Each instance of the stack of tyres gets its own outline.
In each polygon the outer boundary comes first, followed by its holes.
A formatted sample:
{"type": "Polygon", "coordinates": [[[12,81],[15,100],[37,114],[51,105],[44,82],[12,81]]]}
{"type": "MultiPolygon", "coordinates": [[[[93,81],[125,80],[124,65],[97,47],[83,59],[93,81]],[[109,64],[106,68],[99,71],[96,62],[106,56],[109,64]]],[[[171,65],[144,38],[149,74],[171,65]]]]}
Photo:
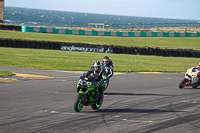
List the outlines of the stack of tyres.
{"type": "Polygon", "coordinates": [[[41,41],[37,41],[35,45],[35,49],[40,49],[41,43],[41,41]]]}
{"type": "Polygon", "coordinates": [[[17,42],[17,46],[15,47],[19,48],[22,48],[22,44],[23,42],[24,41],[20,40],[15,41],[17,42]]]}
{"type": "Polygon", "coordinates": [[[45,49],[49,49],[49,43],[46,41],[44,41],[44,45],[45,49]]]}
{"type": "Polygon", "coordinates": [[[4,39],[0,38],[0,47],[3,47],[4,39]]]}
{"type": "Polygon", "coordinates": [[[160,49],[161,48],[155,48],[155,55],[160,56],[161,56],[160,49]]]}
{"type": "Polygon", "coordinates": [[[124,54],[126,54],[125,47],[121,47],[120,50],[121,48],[121,53],[124,54]]]}
{"type": "Polygon", "coordinates": [[[8,39],[7,42],[7,47],[12,47],[12,39],[8,39]]]}
{"type": "Polygon", "coordinates": [[[151,55],[155,55],[155,51],[154,48],[150,48],[149,46],[148,50],[149,48],[149,54],[151,55]]]}
{"type": "Polygon", "coordinates": [[[120,47],[119,46],[115,46],[115,49],[114,47],[113,52],[119,54],[120,52],[120,47]]]}
{"type": "Polygon", "coordinates": [[[11,47],[16,48],[17,46],[17,41],[15,40],[11,40],[11,47]]]}
{"type": "Polygon", "coordinates": [[[140,53],[140,48],[136,47],[135,49],[135,53],[138,55],[140,55],[141,51],[140,53]]]}
{"type": "Polygon", "coordinates": [[[54,50],[60,50],[60,46],[62,45],[62,42],[57,42],[59,43],[52,42],[54,46],[54,50]]]}
{"type": "Polygon", "coordinates": [[[133,47],[129,47],[129,53],[127,54],[135,54],[135,48],[133,47]]]}
{"type": "Polygon", "coordinates": [[[44,41],[39,41],[41,42],[40,47],[40,49],[45,49],[45,46],[44,41]]]}

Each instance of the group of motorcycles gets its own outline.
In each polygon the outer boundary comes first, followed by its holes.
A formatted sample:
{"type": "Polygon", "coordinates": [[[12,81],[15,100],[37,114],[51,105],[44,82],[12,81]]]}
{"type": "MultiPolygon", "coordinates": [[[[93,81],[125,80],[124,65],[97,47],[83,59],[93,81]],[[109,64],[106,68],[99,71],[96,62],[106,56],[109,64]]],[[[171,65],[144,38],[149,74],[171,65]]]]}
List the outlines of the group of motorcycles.
{"type": "MultiPolygon", "coordinates": [[[[95,98],[95,94],[96,90],[99,94],[99,90],[101,86],[102,87],[105,89],[107,88],[108,84],[108,82],[104,82],[100,85],[97,85],[95,81],[95,76],[92,72],[90,75],[86,77],[86,74],[83,74],[83,75],[79,77],[77,85],[77,94],[76,98],[74,102],[74,110],[77,112],[81,111],[84,105],[85,106],[92,106],[90,107],[94,110],[98,110],[101,106],[103,102],[103,95],[102,97],[98,97],[98,99],[95,98]],[[100,102],[97,101],[100,100],[100,102]]],[[[193,67],[186,70],[188,71],[185,74],[185,76],[179,85],[180,90],[186,86],[192,86],[192,88],[197,88],[200,84],[200,73],[198,69],[199,68],[193,67]]]]}

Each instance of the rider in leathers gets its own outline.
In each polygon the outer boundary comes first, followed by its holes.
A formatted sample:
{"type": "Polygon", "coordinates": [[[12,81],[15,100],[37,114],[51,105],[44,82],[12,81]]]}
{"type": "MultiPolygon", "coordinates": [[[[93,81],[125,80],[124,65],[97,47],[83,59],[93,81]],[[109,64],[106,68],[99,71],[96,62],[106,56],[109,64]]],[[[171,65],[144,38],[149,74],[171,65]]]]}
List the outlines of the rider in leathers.
{"type": "Polygon", "coordinates": [[[114,64],[113,64],[112,60],[110,60],[108,56],[104,56],[102,62],[101,62],[104,68],[105,69],[107,74],[109,78],[110,79],[113,75],[114,64]]]}
{"type": "MultiPolygon", "coordinates": [[[[108,77],[106,73],[105,69],[103,69],[103,68],[100,61],[96,60],[95,62],[94,60],[92,67],[85,73],[87,78],[91,73],[94,73],[95,77],[96,77],[95,80],[97,84],[97,86],[100,86],[103,82],[108,80],[108,77]]],[[[100,93],[100,98],[99,98],[100,100],[103,95],[104,88],[106,88],[106,86],[102,86],[99,91],[100,93]]],[[[95,99],[98,99],[98,93],[96,90],[95,95],[95,99]]],[[[100,102],[99,100],[98,102],[100,102]]]]}
{"type": "Polygon", "coordinates": [[[197,75],[197,76],[199,79],[199,83],[200,81],[200,62],[199,65],[198,65],[192,68],[195,69],[197,69],[195,70],[199,72],[197,75]]]}

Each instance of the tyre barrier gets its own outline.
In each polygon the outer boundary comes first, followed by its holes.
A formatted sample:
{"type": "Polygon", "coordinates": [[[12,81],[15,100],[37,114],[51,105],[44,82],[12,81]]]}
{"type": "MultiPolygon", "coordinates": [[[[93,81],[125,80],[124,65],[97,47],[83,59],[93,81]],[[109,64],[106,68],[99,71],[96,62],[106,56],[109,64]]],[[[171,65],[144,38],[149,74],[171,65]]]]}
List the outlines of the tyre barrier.
{"type": "Polygon", "coordinates": [[[0,30],[8,30],[21,31],[21,26],[19,25],[10,25],[0,24],[0,30]]]}
{"type": "MultiPolygon", "coordinates": [[[[84,52],[104,52],[104,53],[108,51],[108,53],[125,54],[144,55],[167,56],[172,57],[196,57],[196,58],[200,57],[200,50],[184,49],[161,49],[158,47],[152,48],[154,47],[132,47],[122,46],[102,45],[97,45],[80,43],[76,43],[58,42],[38,41],[29,40],[9,39],[0,38],[0,47],[4,47],[23,48],[44,49],[48,49],[61,50],[61,48],[64,46],[74,48],[78,48],[82,49],[86,48],[88,50],[84,52]],[[109,51],[109,49],[110,48],[113,50],[109,51]],[[103,47],[104,51],[102,49],[103,47]],[[98,50],[100,49],[101,51],[98,50]]],[[[70,51],[74,51],[72,48],[70,51]]],[[[82,51],[80,50],[75,50],[78,51],[82,51]]]]}

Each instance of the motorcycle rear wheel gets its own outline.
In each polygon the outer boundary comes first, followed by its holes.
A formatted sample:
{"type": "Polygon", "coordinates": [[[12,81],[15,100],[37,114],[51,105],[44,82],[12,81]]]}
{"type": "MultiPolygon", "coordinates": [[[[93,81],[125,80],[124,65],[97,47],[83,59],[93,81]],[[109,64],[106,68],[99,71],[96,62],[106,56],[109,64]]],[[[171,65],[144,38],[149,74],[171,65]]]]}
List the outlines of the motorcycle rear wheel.
{"type": "Polygon", "coordinates": [[[181,90],[184,86],[185,87],[186,82],[187,84],[187,79],[183,79],[179,85],[179,87],[181,90]]]}
{"type": "Polygon", "coordinates": [[[76,112],[80,112],[82,110],[83,106],[83,101],[84,97],[83,99],[84,95],[80,93],[79,93],[78,94],[76,97],[74,104],[74,109],[76,112]]]}
{"type": "Polygon", "coordinates": [[[192,88],[196,89],[199,85],[198,83],[195,84],[194,85],[193,83],[192,88]]]}

